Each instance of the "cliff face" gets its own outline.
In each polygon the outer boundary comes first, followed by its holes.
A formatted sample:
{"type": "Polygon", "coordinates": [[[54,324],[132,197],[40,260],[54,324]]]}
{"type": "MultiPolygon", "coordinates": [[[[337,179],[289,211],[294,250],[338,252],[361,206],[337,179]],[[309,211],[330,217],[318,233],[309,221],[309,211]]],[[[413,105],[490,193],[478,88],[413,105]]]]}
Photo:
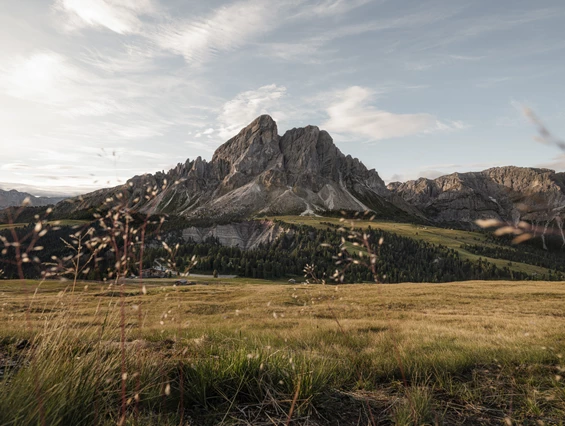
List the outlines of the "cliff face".
{"type": "Polygon", "coordinates": [[[224,225],[218,225],[211,227],[192,227],[184,229],[182,235],[185,240],[192,240],[198,243],[202,242],[210,238],[216,238],[221,245],[231,247],[239,247],[244,250],[253,249],[262,244],[269,244],[275,241],[286,230],[270,221],[245,221],[224,225]]]}
{"type": "Polygon", "coordinates": [[[387,188],[402,197],[406,202],[415,206],[430,220],[438,222],[472,222],[478,219],[492,218],[510,221],[528,220],[534,222],[551,220],[557,216],[565,206],[565,174],[546,169],[511,167],[492,168],[481,172],[463,173],[455,173],[432,180],[423,178],[403,183],[390,183],[387,188]]]}
{"type": "Polygon", "coordinates": [[[371,209],[385,217],[406,216],[418,216],[419,212],[410,206],[401,198],[391,193],[375,170],[369,170],[358,160],[341,153],[328,133],[314,126],[289,130],[282,136],[278,135],[276,123],[268,116],[264,115],[259,117],[216,150],[210,163],[200,158],[179,165],[168,172],[134,177],[124,186],[94,192],[76,200],[74,204],[60,205],[59,209],[79,210],[99,206],[107,199],[114,197],[120,192],[125,193],[132,206],[141,212],[178,214],[189,218],[226,219],[244,219],[260,214],[297,214],[344,210],[363,211],[371,209]],[[147,201],[146,195],[156,189],[157,196],[147,201]]]}

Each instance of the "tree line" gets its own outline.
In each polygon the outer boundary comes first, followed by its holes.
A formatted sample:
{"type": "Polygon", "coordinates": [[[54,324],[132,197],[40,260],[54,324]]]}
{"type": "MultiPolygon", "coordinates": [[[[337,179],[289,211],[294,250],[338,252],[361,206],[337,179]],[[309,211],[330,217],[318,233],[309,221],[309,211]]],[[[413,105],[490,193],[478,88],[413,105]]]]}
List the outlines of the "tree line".
{"type": "MultiPolygon", "coordinates": [[[[196,273],[211,273],[217,271],[222,274],[233,274],[243,277],[265,279],[285,279],[302,277],[305,266],[314,264],[318,275],[329,282],[337,269],[344,269],[344,283],[373,282],[372,272],[363,262],[363,249],[341,240],[348,234],[334,226],[319,229],[305,225],[293,225],[285,223],[286,232],[270,244],[264,244],[250,250],[223,246],[214,237],[202,242],[183,239],[181,230],[168,231],[161,238],[171,247],[178,246],[172,259],[170,251],[164,248],[161,240],[154,237],[146,241],[142,262],[144,269],[153,267],[158,262],[169,265],[173,274],[184,271],[195,256],[199,261],[191,270],[196,273]],[[341,253],[354,260],[346,267],[335,264],[341,253]]],[[[481,258],[475,261],[461,258],[456,250],[377,229],[364,230],[371,244],[378,248],[376,268],[380,282],[388,283],[409,282],[445,282],[463,280],[487,280],[562,279],[562,274],[557,273],[546,276],[534,276],[510,270],[508,266],[501,268],[481,258]],[[381,238],[385,243],[378,247],[381,238]]],[[[37,278],[47,269],[53,258],[64,259],[72,254],[61,241],[77,231],[75,227],[62,226],[45,234],[40,241],[43,250],[33,253],[34,259],[22,265],[26,278],[37,278]]],[[[109,279],[116,260],[110,248],[100,251],[96,258],[96,264],[90,268],[83,278],[95,280],[109,279]]],[[[477,245],[463,247],[481,256],[501,258],[528,263],[526,258],[532,254],[501,248],[496,249],[477,245]]],[[[17,278],[19,273],[16,265],[6,262],[15,256],[15,247],[10,246],[0,256],[1,267],[5,278],[17,278]]],[[[564,263],[549,257],[545,260],[539,259],[540,265],[558,271],[565,271],[564,263]]],[[[131,274],[139,274],[139,259],[131,259],[128,268],[131,274]]],[[[14,230],[21,238],[31,231],[32,225],[14,230]]],[[[12,230],[2,230],[0,235],[7,239],[11,237],[12,230]]],[[[86,251],[83,255],[83,262],[89,257],[86,251]]]]}

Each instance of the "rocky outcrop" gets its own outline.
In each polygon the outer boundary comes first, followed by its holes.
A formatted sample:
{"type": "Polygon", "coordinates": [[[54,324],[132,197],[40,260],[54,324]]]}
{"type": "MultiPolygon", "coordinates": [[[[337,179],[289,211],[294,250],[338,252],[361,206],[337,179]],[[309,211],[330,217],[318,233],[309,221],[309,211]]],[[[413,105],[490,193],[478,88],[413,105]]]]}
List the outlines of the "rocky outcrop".
{"type": "Polygon", "coordinates": [[[181,215],[193,219],[219,221],[239,220],[259,215],[296,214],[345,210],[354,211],[372,210],[383,217],[391,218],[420,216],[419,211],[388,190],[376,171],[367,169],[360,161],[341,153],[328,133],[314,126],[289,130],[282,136],[278,135],[277,126],[270,116],[264,115],[259,117],[216,150],[210,162],[200,158],[180,164],[169,172],[134,177],[121,187],[98,191],[73,200],[73,204],[59,205],[58,210],[81,210],[99,206],[108,199],[116,198],[120,192],[136,210],[148,213],[168,213],[181,215]]]}
{"type": "Polygon", "coordinates": [[[455,173],[432,180],[423,178],[402,183],[396,182],[388,185],[388,189],[402,197],[406,202],[420,209],[425,216],[435,222],[473,222],[478,219],[493,218],[506,221],[526,220],[532,222],[546,222],[560,216],[561,212],[565,207],[565,174],[546,169],[511,167],[492,168],[481,172],[455,173]]]}
{"type": "Polygon", "coordinates": [[[211,239],[217,239],[222,246],[239,247],[246,250],[255,248],[262,244],[269,244],[275,241],[285,230],[280,226],[270,221],[246,221],[222,225],[218,225],[211,227],[193,227],[187,228],[182,231],[183,238],[186,240],[192,240],[198,243],[211,239]]]}
{"type": "Polygon", "coordinates": [[[25,192],[21,192],[16,190],[4,190],[0,189],[0,209],[10,207],[16,207],[21,206],[24,200],[28,199],[31,206],[42,206],[53,205],[63,200],[63,198],[37,197],[25,192]]]}

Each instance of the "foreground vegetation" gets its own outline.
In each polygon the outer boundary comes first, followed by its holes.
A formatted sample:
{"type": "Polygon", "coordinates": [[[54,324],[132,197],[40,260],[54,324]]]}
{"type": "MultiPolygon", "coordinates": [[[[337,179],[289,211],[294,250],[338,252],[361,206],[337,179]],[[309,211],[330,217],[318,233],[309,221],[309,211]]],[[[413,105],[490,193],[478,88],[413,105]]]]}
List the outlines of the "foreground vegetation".
{"type": "Polygon", "coordinates": [[[565,387],[561,381],[562,355],[565,350],[563,312],[565,284],[558,282],[499,282],[469,281],[464,283],[377,285],[293,285],[255,280],[200,279],[196,286],[176,287],[164,280],[115,286],[93,282],[70,282],[4,281],[0,283],[0,425],[185,424],[321,424],[352,425],[363,424],[562,424],[565,417],[565,387]]]}

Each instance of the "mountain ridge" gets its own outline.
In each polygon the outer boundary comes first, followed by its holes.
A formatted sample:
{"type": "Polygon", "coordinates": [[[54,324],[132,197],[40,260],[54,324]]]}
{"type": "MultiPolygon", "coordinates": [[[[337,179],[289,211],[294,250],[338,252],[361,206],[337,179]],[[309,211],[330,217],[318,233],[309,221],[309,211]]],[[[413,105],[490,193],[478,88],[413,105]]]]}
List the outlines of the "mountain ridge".
{"type": "Polygon", "coordinates": [[[440,224],[474,226],[475,220],[492,218],[514,222],[525,220],[536,223],[560,222],[565,202],[565,174],[548,169],[509,166],[492,168],[478,172],[458,172],[432,179],[422,178],[405,182],[384,183],[377,171],[368,168],[359,160],[341,152],[327,132],[315,126],[289,129],[280,137],[275,121],[269,115],[261,115],[216,149],[210,161],[201,158],[189,159],[168,171],[135,176],[120,186],[96,191],[58,204],[55,210],[61,215],[98,208],[108,201],[125,200],[134,211],[149,214],[169,214],[204,223],[224,223],[264,216],[295,214],[324,214],[340,211],[373,211],[379,218],[440,224]]]}
{"type": "Polygon", "coordinates": [[[11,207],[17,207],[22,206],[25,200],[29,200],[29,205],[39,207],[41,206],[54,205],[66,198],[64,197],[37,197],[31,194],[13,189],[7,190],[0,189],[0,209],[11,207]]]}
{"type": "Polygon", "coordinates": [[[560,219],[560,215],[565,206],[565,173],[543,168],[507,166],[490,168],[479,172],[458,172],[432,179],[423,178],[402,182],[391,182],[386,187],[416,207],[427,217],[434,222],[473,222],[478,219],[492,218],[513,222],[524,220],[534,222],[546,222],[560,219]]]}
{"type": "Polygon", "coordinates": [[[151,175],[135,176],[122,186],[95,191],[73,200],[73,204],[64,202],[57,206],[59,210],[83,210],[102,205],[106,199],[116,197],[118,192],[125,192],[130,206],[139,211],[151,214],[162,213],[178,214],[190,219],[243,219],[259,215],[290,214],[312,214],[338,210],[359,211],[372,210],[383,217],[402,216],[422,219],[420,213],[401,198],[389,191],[376,171],[367,169],[359,160],[344,154],[336,147],[330,135],[316,126],[290,129],[280,136],[275,122],[269,115],[261,115],[217,149],[209,162],[200,157],[181,163],[166,173],[161,172],[151,175]],[[155,196],[147,198],[148,187],[155,196]]]}

